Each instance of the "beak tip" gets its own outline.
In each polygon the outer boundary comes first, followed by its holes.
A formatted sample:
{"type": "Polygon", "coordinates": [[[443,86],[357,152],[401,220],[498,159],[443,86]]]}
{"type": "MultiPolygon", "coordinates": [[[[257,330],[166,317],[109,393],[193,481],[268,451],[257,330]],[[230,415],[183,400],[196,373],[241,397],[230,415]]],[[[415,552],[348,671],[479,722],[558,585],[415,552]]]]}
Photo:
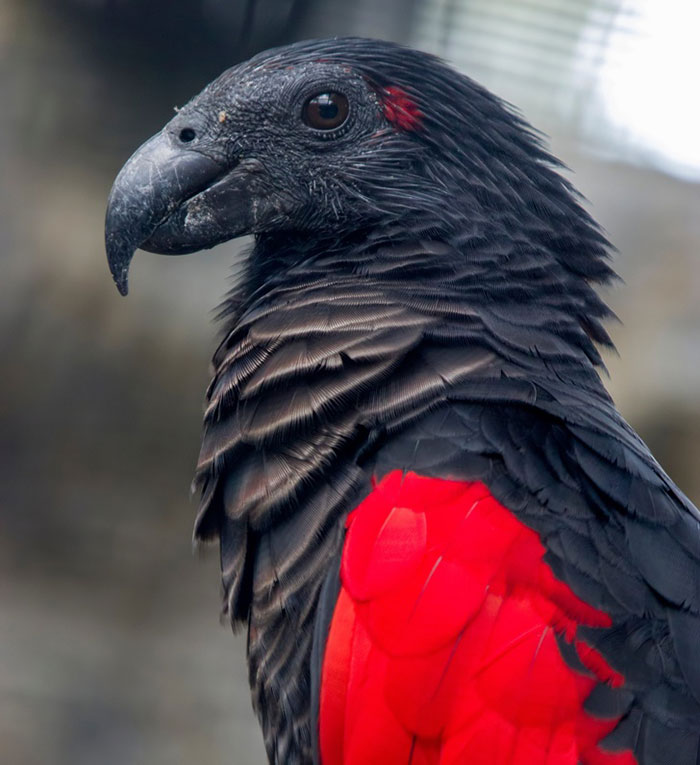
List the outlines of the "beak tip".
{"type": "Polygon", "coordinates": [[[114,282],[119,292],[123,296],[128,295],[128,280],[129,268],[135,248],[129,238],[118,233],[118,228],[108,217],[105,240],[109,268],[114,282]]]}
{"type": "Polygon", "coordinates": [[[121,296],[126,297],[128,294],[129,289],[128,284],[128,280],[125,274],[124,277],[119,279],[115,279],[115,283],[119,292],[121,296]]]}
{"type": "Polygon", "coordinates": [[[129,288],[128,281],[129,267],[131,258],[121,258],[109,259],[109,267],[114,282],[121,296],[127,296],[129,288]]]}

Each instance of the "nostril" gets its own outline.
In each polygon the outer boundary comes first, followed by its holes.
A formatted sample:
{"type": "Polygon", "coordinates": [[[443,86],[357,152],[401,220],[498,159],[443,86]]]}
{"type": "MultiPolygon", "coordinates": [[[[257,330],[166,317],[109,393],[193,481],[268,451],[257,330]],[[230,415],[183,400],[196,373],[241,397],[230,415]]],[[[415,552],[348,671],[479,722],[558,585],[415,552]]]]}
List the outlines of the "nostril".
{"type": "Polygon", "coordinates": [[[179,139],[183,142],[187,143],[195,139],[196,133],[194,129],[187,127],[181,130],[179,135],[179,139]]]}

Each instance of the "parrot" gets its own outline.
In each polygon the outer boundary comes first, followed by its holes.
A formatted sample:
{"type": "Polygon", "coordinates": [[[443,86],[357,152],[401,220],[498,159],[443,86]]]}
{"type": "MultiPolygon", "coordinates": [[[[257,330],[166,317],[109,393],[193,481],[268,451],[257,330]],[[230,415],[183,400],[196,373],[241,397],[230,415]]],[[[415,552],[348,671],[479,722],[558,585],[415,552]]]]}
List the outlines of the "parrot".
{"type": "Polygon", "coordinates": [[[514,108],[436,56],[394,43],[362,38],[302,41],[258,54],[219,75],[135,152],[116,176],[107,205],[105,232],[108,263],[120,293],[127,294],[129,265],[136,249],[177,256],[252,235],[236,281],[221,308],[221,334],[205,405],[202,444],[193,485],[200,498],[194,540],[219,542],[225,613],[235,629],[245,629],[250,691],[270,763],[340,765],[697,765],[700,761],[700,514],[622,417],[602,383],[602,350],[613,345],[604,323],[613,315],[598,292],[616,278],[611,262],[614,249],[539,134],[514,108]]]}

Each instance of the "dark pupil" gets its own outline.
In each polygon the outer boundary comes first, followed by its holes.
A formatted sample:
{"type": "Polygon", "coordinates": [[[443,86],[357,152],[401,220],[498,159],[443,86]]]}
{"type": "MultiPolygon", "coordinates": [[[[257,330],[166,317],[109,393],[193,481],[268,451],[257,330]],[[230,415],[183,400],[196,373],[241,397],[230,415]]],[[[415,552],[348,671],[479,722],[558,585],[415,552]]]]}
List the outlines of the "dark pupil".
{"type": "Polygon", "coordinates": [[[348,97],[338,92],[329,91],[317,94],[307,101],[303,112],[303,118],[309,126],[318,130],[332,130],[340,126],[346,121],[349,111],[348,97]]]}
{"type": "Polygon", "coordinates": [[[317,101],[319,116],[322,120],[332,120],[336,118],[339,111],[338,107],[331,99],[331,95],[325,95],[318,97],[317,101]]]}

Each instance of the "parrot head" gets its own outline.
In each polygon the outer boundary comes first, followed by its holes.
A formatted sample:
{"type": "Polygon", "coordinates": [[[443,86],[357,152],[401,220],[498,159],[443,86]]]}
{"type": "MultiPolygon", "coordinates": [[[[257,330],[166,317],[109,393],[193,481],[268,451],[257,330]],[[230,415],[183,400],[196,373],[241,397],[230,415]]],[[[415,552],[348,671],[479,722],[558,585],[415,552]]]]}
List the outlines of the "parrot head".
{"type": "Polygon", "coordinates": [[[526,227],[535,247],[568,249],[566,266],[598,282],[608,278],[604,239],[577,201],[567,182],[552,169],[555,164],[531,129],[500,100],[435,57],[390,43],[352,37],[296,44],[261,54],[223,73],[184,107],[128,160],[112,187],[106,218],[106,247],[111,271],[120,293],[126,294],[129,264],[136,249],[174,255],[204,249],[246,234],[322,239],[325,249],[368,231],[400,231],[402,224],[448,241],[459,239],[472,251],[507,236],[512,242],[526,227]],[[561,224],[558,241],[551,228],[561,224]]]}
{"type": "MultiPolygon", "coordinates": [[[[120,292],[126,293],[128,264],[136,247],[163,254],[180,254],[207,248],[241,235],[304,230],[331,234],[368,224],[382,200],[366,181],[373,178],[377,186],[397,187],[403,174],[410,174],[418,145],[404,134],[419,126],[420,116],[410,96],[384,87],[384,81],[346,63],[348,42],[332,41],[293,47],[265,54],[225,72],[176,114],[161,131],[138,149],[122,169],[111,192],[106,221],[106,240],[111,270],[120,292]]],[[[391,45],[385,51],[396,54],[391,45]]]]}

